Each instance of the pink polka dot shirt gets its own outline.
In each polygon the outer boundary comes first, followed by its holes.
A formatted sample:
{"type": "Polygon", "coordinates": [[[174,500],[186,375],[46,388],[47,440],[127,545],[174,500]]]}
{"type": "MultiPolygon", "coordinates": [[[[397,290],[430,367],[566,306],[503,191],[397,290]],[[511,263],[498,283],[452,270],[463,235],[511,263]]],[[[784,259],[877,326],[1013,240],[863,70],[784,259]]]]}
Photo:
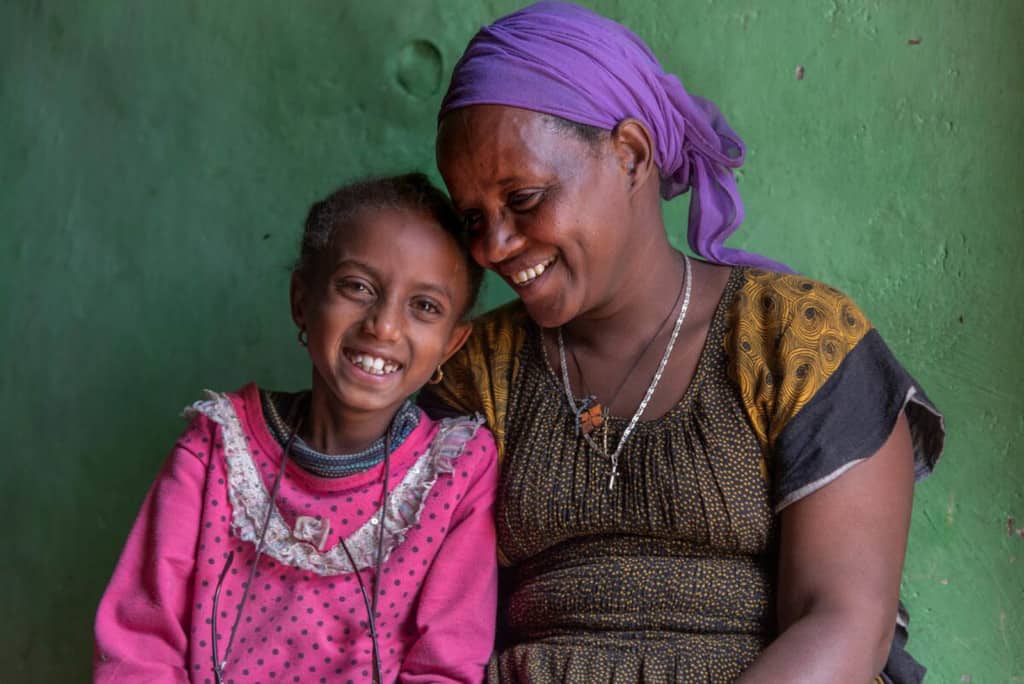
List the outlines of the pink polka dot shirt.
{"type": "MultiPolygon", "coordinates": [[[[372,676],[371,647],[365,606],[353,569],[337,542],[346,539],[368,591],[373,587],[373,558],[381,516],[385,522],[387,556],[380,569],[376,626],[386,682],[480,682],[493,646],[497,579],[493,509],[497,472],[496,454],[491,433],[467,419],[456,425],[433,422],[424,413],[416,428],[390,456],[389,507],[381,511],[382,463],[362,473],[338,478],[320,478],[288,462],[273,512],[267,538],[223,673],[226,682],[369,682],[372,676]]],[[[177,443],[146,498],[97,612],[95,682],[214,682],[212,632],[214,592],[230,551],[235,554],[220,591],[216,622],[219,657],[223,661],[230,631],[255,558],[255,547],[283,453],[264,422],[258,388],[250,384],[235,394],[219,395],[196,405],[196,417],[177,443]]]]}

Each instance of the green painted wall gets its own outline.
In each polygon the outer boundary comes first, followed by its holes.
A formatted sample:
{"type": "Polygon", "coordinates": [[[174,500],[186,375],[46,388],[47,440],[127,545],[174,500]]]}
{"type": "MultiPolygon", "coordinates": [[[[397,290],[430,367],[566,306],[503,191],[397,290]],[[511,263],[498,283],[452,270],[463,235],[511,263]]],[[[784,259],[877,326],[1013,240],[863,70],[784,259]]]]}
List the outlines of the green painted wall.
{"type": "MultiPolygon", "coordinates": [[[[516,6],[512,0],[426,0],[399,2],[56,2],[9,0],[0,9],[0,287],[4,295],[0,423],[5,445],[0,495],[3,535],[0,671],[5,682],[84,681],[90,663],[92,613],[137,507],[182,423],[175,413],[204,387],[233,388],[250,379],[286,388],[303,384],[307,372],[286,309],[287,270],[307,204],[348,178],[415,167],[432,170],[433,118],[443,80],[476,26],[516,6]]],[[[742,179],[749,219],[734,244],[772,254],[853,294],[948,416],[949,447],[937,475],[918,489],[903,593],[914,615],[911,650],[931,667],[934,682],[1024,682],[1024,531],[1024,419],[1021,297],[1024,293],[1024,124],[1024,2],[994,0],[606,0],[593,5],[633,26],[694,91],[715,98],[751,147],[742,179]]],[[[686,204],[677,201],[668,211],[675,235],[682,236],[686,204]]],[[[507,296],[494,287],[488,302],[507,296]]]]}

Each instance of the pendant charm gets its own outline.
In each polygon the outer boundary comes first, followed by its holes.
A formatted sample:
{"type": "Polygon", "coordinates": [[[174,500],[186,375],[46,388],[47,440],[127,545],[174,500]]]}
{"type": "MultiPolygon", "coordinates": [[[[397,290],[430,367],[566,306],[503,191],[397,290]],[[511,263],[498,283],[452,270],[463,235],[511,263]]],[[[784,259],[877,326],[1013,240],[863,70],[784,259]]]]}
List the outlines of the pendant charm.
{"type": "Polygon", "coordinates": [[[608,489],[611,491],[614,489],[615,482],[617,477],[617,464],[614,464],[612,470],[609,481],[608,489]]]}
{"type": "Polygon", "coordinates": [[[579,428],[585,434],[590,434],[595,430],[601,428],[604,424],[603,408],[600,404],[596,404],[579,413],[579,428]]]}
{"type": "Polygon", "coordinates": [[[604,425],[604,410],[594,395],[589,395],[583,399],[575,413],[577,418],[576,429],[577,435],[581,434],[588,435],[604,425]]]}

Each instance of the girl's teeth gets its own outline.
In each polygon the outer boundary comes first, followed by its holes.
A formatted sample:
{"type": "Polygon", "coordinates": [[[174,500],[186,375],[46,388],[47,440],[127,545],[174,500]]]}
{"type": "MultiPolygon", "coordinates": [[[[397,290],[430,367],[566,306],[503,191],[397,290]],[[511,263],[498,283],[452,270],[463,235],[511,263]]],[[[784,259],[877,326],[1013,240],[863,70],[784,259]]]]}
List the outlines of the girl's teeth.
{"type": "Polygon", "coordinates": [[[376,375],[381,375],[393,373],[399,369],[399,364],[370,356],[362,354],[357,354],[351,357],[352,362],[367,372],[376,375]]]}

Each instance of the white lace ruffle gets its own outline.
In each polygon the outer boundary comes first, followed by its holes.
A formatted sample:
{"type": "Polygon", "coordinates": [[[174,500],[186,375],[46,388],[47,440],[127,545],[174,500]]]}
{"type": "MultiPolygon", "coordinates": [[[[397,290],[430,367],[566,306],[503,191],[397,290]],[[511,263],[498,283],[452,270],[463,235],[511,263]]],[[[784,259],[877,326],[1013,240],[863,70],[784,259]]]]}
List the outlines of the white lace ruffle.
{"type": "MultiPolygon", "coordinates": [[[[275,505],[271,511],[262,551],[282,563],[324,576],[344,574],[374,566],[381,509],[345,540],[355,562],[353,569],[340,543],[325,551],[321,550],[330,530],[325,520],[319,521],[303,516],[297,520],[295,529],[290,528],[275,505]]],[[[440,474],[453,472],[453,463],[484,421],[481,417],[464,417],[443,420],[431,444],[389,494],[384,518],[383,555],[384,560],[404,540],[408,530],[418,522],[428,496],[440,474]]],[[[207,390],[208,400],[197,402],[185,409],[184,415],[190,418],[200,413],[220,425],[227,466],[229,499],[232,510],[232,530],[240,539],[255,544],[259,539],[262,525],[271,504],[270,495],[251,456],[239,419],[229,398],[225,395],[207,390]]]]}

